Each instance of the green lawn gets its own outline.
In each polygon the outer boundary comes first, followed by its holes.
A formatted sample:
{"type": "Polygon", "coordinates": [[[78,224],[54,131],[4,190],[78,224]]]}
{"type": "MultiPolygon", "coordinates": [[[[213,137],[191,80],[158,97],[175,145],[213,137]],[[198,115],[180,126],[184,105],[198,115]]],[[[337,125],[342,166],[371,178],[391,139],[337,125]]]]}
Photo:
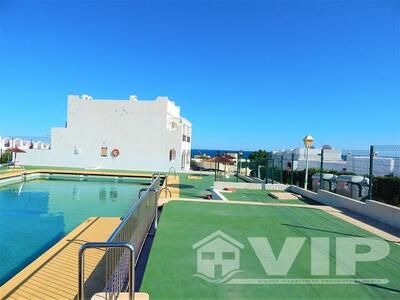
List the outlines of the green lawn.
{"type": "Polygon", "coordinates": [[[195,276],[197,263],[196,252],[191,246],[219,229],[244,245],[244,249],[240,251],[240,273],[236,274],[232,278],[279,278],[278,276],[267,276],[246,237],[267,237],[276,256],[287,237],[306,237],[307,239],[287,276],[282,278],[312,278],[310,274],[310,237],[329,237],[331,250],[330,263],[330,275],[322,278],[338,278],[335,274],[335,237],[373,237],[374,235],[317,209],[308,208],[206,203],[172,201],[164,207],[140,290],[149,293],[152,300],[163,299],[314,299],[399,299],[400,291],[400,246],[390,243],[391,252],[387,258],[377,262],[358,262],[356,278],[381,278],[390,280],[390,284],[380,285],[270,285],[209,283],[195,276]]]}
{"type": "Polygon", "coordinates": [[[276,203],[297,204],[319,204],[309,199],[289,200],[278,200],[268,195],[268,193],[272,191],[270,190],[244,189],[237,189],[233,192],[226,192],[222,191],[222,195],[223,194],[227,200],[244,201],[260,202],[271,203],[276,203]]]}

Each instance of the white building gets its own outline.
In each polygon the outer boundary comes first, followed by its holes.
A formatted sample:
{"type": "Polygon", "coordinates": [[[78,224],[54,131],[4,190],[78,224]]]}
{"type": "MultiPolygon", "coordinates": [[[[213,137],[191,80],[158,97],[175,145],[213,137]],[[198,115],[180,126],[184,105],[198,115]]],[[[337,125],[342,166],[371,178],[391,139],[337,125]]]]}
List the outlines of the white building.
{"type": "Polygon", "coordinates": [[[46,149],[46,150],[50,148],[50,144],[43,142],[39,140],[35,140],[17,137],[0,137],[0,149],[5,151],[9,148],[13,148],[15,147],[19,148],[23,150],[32,149],[46,149]]]}
{"type": "MultiPolygon", "coordinates": [[[[341,157],[341,150],[331,149],[324,148],[324,156],[323,169],[328,170],[343,171],[352,172],[358,175],[365,175],[369,174],[370,157],[365,156],[355,156],[348,154],[345,161],[341,157]]],[[[293,166],[294,170],[304,170],[306,165],[306,148],[297,148],[288,150],[276,151],[273,152],[273,156],[276,166],[279,166],[283,154],[284,169],[285,168],[290,170],[288,162],[291,162],[293,152],[293,166]]],[[[400,158],[394,157],[385,157],[375,156],[373,164],[374,172],[374,176],[384,176],[389,175],[400,176],[400,158]]],[[[309,168],[320,168],[321,153],[321,149],[309,149],[309,168]]]]}
{"type": "MultiPolygon", "coordinates": [[[[294,170],[304,170],[306,165],[306,148],[296,148],[294,149],[275,151],[273,153],[273,157],[276,165],[280,164],[279,163],[283,154],[284,168],[289,168],[289,163],[292,159],[292,153],[293,155],[293,166],[294,170]]],[[[346,161],[341,159],[341,150],[332,149],[328,149],[324,148],[324,169],[331,170],[341,171],[346,170],[346,161]]],[[[320,168],[321,154],[321,149],[309,149],[309,168],[320,168]]]]}
{"type": "Polygon", "coordinates": [[[190,166],[191,138],[191,123],[180,115],[180,107],[166,97],[159,97],[151,101],[139,101],[136,96],[131,96],[129,100],[95,100],[86,95],[81,97],[73,95],[68,97],[68,106],[67,123],[65,128],[53,128],[51,134],[51,149],[47,150],[33,149],[28,149],[26,153],[19,154],[19,160],[22,165],[59,166],[89,168],[122,169],[153,171],[167,171],[171,166],[178,170],[188,170],[190,166]]]}

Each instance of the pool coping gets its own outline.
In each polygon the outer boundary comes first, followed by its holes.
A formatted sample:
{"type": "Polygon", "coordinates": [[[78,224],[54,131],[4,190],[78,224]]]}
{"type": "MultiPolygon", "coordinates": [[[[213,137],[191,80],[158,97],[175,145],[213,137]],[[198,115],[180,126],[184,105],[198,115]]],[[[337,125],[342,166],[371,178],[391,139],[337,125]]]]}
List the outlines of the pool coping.
{"type": "Polygon", "coordinates": [[[112,176],[129,177],[138,178],[136,177],[147,178],[152,178],[152,174],[147,173],[143,173],[137,172],[139,173],[131,172],[133,173],[123,172],[116,172],[112,171],[108,172],[106,171],[84,170],[69,170],[47,169],[42,169],[28,170],[20,169],[22,170],[8,172],[0,174],[0,180],[18,177],[24,175],[24,174],[28,175],[37,174],[51,174],[74,175],[85,175],[108,176],[112,176]]]}

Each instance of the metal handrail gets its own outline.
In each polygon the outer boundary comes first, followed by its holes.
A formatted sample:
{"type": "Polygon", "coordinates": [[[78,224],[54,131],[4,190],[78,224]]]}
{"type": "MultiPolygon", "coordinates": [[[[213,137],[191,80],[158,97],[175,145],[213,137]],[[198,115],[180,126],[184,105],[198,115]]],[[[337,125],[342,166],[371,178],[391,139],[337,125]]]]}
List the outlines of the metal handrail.
{"type": "Polygon", "coordinates": [[[170,174],[170,171],[173,170],[174,180],[176,177],[176,169],[174,167],[170,167],[167,173],[167,175],[170,174]]]}
{"type": "MultiPolygon", "coordinates": [[[[128,219],[141,203],[143,199],[139,198],[139,200],[133,204],[133,205],[126,215],[123,220],[119,225],[114,231],[110,237],[109,237],[108,241],[112,241],[117,235],[119,232],[125,225],[128,219]]],[[[154,183],[153,181],[153,183],[147,190],[153,189],[152,186],[154,183]]],[[[161,194],[161,189],[160,192],[161,194]]]]}
{"type": "Polygon", "coordinates": [[[129,299],[132,300],[134,299],[134,266],[134,247],[127,243],[121,243],[99,242],[93,242],[89,243],[86,243],[80,247],[79,251],[78,272],[78,299],[85,300],[84,287],[84,255],[86,250],[92,248],[107,248],[105,249],[114,248],[126,248],[129,252],[129,275],[128,279],[129,295],[129,299]]]}
{"type": "Polygon", "coordinates": [[[160,195],[162,191],[165,190],[165,197],[167,200],[167,190],[169,193],[171,199],[172,195],[172,194],[170,189],[166,186],[160,190],[160,195]]]}
{"type": "MultiPolygon", "coordinates": [[[[154,219],[154,228],[157,229],[158,209],[158,200],[160,193],[159,188],[161,175],[157,175],[156,179],[152,183],[149,188],[145,189],[144,188],[139,191],[139,199],[132,206],[121,222],[110,236],[105,243],[89,243],[85,244],[81,247],[82,251],[86,248],[101,248],[122,248],[110,245],[132,244],[135,245],[135,252],[133,256],[133,261],[132,268],[133,270],[145,242],[146,238],[150,230],[154,219]],[[139,223],[136,216],[143,216],[143,212],[147,217],[147,220],[139,223]],[[155,193],[154,202],[152,201],[151,193],[155,193]],[[97,245],[107,245],[110,247],[101,247],[97,245]],[[135,240],[135,235],[139,236],[135,240]],[[154,212],[152,210],[154,204],[154,212]],[[142,211],[144,209],[147,213],[142,211]]],[[[116,249],[115,252],[110,253],[107,249],[105,256],[106,260],[106,282],[105,291],[112,289],[112,294],[118,294],[123,287],[123,283],[120,278],[127,275],[121,275],[121,267],[123,272],[124,260],[126,258],[120,250],[116,249]],[[118,285],[115,289],[115,279],[118,285]],[[117,288],[117,292],[113,291],[117,288]]],[[[79,290],[78,296],[84,295],[84,287],[82,282],[81,290],[79,290]]],[[[84,274],[84,263],[80,267],[79,272],[84,274]]],[[[80,273],[79,280],[83,280],[80,273]]],[[[78,258],[81,259],[81,250],[78,258]]],[[[85,298],[77,298],[82,300],[85,298]]]]}

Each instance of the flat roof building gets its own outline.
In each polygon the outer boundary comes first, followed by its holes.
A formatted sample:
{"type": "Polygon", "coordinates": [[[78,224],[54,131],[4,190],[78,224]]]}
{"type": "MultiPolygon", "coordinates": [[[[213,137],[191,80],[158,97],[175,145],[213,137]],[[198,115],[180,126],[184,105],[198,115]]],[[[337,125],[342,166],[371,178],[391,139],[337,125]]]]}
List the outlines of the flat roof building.
{"type": "Polygon", "coordinates": [[[18,160],[23,164],[28,165],[59,166],[89,168],[124,169],[152,171],[167,171],[171,166],[178,170],[189,170],[192,132],[192,124],[180,115],[180,107],[167,97],[158,97],[154,100],[138,100],[137,96],[130,96],[130,100],[114,100],[94,99],[86,95],[81,96],[72,95],[68,97],[68,107],[67,120],[65,128],[53,128],[51,134],[51,150],[30,149],[25,153],[21,153],[18,160]]]}

